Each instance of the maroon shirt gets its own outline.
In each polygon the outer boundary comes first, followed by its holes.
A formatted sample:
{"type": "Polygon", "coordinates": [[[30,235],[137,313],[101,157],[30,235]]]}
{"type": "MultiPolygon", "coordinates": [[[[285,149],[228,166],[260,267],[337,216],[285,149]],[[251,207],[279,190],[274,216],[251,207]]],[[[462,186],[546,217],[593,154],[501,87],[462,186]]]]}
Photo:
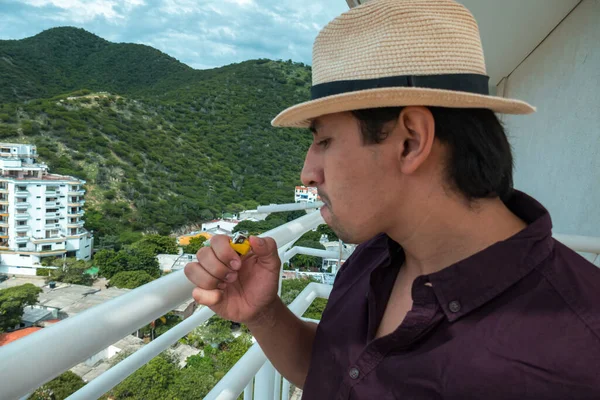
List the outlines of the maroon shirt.
{"type": "Polygon", "coordinates": [[[303,399],[408,399],[557,399],[600,399],[600,269],[552,238],[550,215],[540,204],[523,193],[516,192],[506,206],[530,225],[521,232],[439,272],[417,278],[412,287],[413,307],[399,327],[390,335],[373,340],[403,258],[403,250],[384,234],[360,245],[338,273],[328,304],[318,327],[303,399]]]}

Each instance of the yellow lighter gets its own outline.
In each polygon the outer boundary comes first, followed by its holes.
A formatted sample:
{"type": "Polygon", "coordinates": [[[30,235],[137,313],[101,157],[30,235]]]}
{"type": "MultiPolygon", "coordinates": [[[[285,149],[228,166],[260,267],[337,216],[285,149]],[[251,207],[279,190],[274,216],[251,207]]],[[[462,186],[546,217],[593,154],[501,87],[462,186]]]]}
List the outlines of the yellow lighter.
{"type": "Polygon", "coordinates": [[[230,240],[230,244],[233,249],[241,256],[243,256],[249,252],[251,248],[250,243],[248,239],[248,232],[244,231],[240,231],[235,233],[234,237],[230,240]]]}

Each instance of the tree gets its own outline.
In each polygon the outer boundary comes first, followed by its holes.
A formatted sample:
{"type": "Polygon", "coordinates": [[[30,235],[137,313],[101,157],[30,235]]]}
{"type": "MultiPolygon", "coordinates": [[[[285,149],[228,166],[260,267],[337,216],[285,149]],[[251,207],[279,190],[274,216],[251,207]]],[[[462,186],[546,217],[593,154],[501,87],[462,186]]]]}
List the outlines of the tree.
{"type": "Polygon", "coordinates": [[[65,399],[87,384],[78,376],[70,371],[66,371],[66,372],[37,389],[30,398],[30,400],[61,400],[65,399]]]}
{"type": "Polygon", "coordinates": [[[158,262],[153,252],[148,248],[135,248],[127,247],[117,252],[110,250],[102,250],[97,253],[94,258],[94,262],[99,268],[99,274],[109,279],[118,272],[131,271],[144,271],[152,277],[156,278],[160,276],[160,270],[158,262]]]}
{"type": "MultiPolygon", "coordinates": [[[[290,259],[290,264],[295,266],[308,267],[317,267],[322,265],[322,258],[320,257],[298,254],[290,259]]],[[[325,250],[325,248],[320,242],[312,240],[307,240],[302,238],[296,242],[293,246],[305,247],[318,249],[325,250]]]]}
{"type": "Polygon", "coordinates": [[[197,328],[196,327],[197,332],[202,338],[204,342],[214,347],[217,347],[224,343],[232,341],[234,338],[231,329],[231,322],[221,318],[215,315],[208,320],[205,324],[197,328]]]}
{"type": "Polygon", "coordinates": [[[214,376],[214,371],[209,374],[205,373],[194,368],[190,368],[189,366],[180,371],[176,378],[175,382],[170,386],[169,395],[164,398],[181,400],[190,399],[201,399],[205,397],[216,384],[217,380],[214,376]]]}
{"type": "Polygon", "coordinates": [[[215,365],[216,370],[225,373],[231,369],[236,362],[241,358],[252,345],[251,335],[243,333],[239,336],[228,343],[226,345],[223,351],[217,353],[215,365]]]}
{"type": "Polygon", "coordinates": [[[127,289],[134,289],[145,284],[149,283],[155,279],[146,272],[144,271],[122,271],[124,272],[119,272],[112,276],[110,280],[110,286],[127,289]]]}
{"type": "Polygon", "coordinates": [[[138,400],[161,400],[169,398],[169,387],[174,383],[179,372],[178,367],[165,355],[161,354],[139,369],[112,390],[111,393],[112,397],[117,400],[125,399],[138,400]]]}
{"type": "Polygon", "coordinates": [[[24,306],[33,305],[37,303],[38,296],[43,290],[29,283],[22,285],[0,290],[0,332],[3,332],[21,324],[24,306]]]}
{"type": "Polygon", "coordinates": [[[183,249],[184,253],[191,254],[196,254],[201,247],[203,247],[204,243],[206,242],[207,238],[203,236],[197,236],[199,237],[194,237],[190,239],[190,241],[188,245],[183,247],[183,249]]]}
{"type": "Polygon", "coordinates": [[[147,250],[154,254],[154,256],[161,254],[177,254],[178,250],[175,238],[167,236],[163,236],[155,234],[150,234],[152,235],[147,235],[137,242],[133,243],[131,246],[132,249],[138,249],[147,250]]]}
{"type": "Polygon", "coordinates": [[[74,258],[70,258],[62,259],[58,258],[54,260],[51,265],[58,267],[55,269],[51,270],[50,275],[45,281],[56,281],[66,283],[90,286],[94,283],[94,277],[84,272],[91,267],[91,263],[81,260],[77,260],[74,258]]]}
{"type": "MultiPolygon", "coordinates": [[[[287,279],[282,281],[282,292],[281,299],[287,306],[294,300],[309,283],[317,281],[311,278],[302,278],[300,279],[287,279]]],[[[316,298],[304,314],[303,317],[320,320],[323,311],[327,303],[327,299],[316,298]]]]}
{"type": "Polygon", "coordinates": [[[321,235],[326,234],[328,237],[328,241],[335,241],[339,240],[338,236],[335,233],[327,224],[322,224],[317,227],[317,228],[316,232],[320,234],[321,235]]]}

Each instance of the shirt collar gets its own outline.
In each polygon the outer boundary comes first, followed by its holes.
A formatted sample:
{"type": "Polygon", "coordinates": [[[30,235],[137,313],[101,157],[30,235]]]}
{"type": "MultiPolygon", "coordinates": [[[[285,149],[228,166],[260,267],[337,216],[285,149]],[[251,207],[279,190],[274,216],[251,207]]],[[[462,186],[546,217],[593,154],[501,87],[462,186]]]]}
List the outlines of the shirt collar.
{"type": "MultiPolygon", "coordinates": [[[[554,243],[551,236],[552,224],[549,213],[541,204],[531,197],[519,191],[515,190],[506,206],[515,214],[527,223],[527,227],[512,237],[497,243],[463,260],[435,273],[418,278],[432,283],[434,292],[448,320],[453,322],[496,297],[529,273],[551,253],[554,243]]],[[[388,237],[387,245],[389,252],[386,256],[389,261],[398,255],[403,256],[401,246],[388,237]]]]}
{"type": "Polygon", "coordinates": [[[529,196],[516,190],[506,205],[511,211],[527,223],[527,227],[515,235],[503,241],[498,242],[466,259],[428,276],[440,304],[449,321],[453,321],[470,312],[494,298],[528,274],[551,253],[554,243],[551,236],[552,223],[548,211],[538,202],[529,196]]]}

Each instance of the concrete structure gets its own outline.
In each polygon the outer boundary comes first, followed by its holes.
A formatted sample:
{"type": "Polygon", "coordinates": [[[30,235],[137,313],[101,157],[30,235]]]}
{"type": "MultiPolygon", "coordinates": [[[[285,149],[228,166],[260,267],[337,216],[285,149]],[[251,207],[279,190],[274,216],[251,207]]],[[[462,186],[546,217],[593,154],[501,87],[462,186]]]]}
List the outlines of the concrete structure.
{"type": "Polygon", "coordinates": [[[121,289],[112,287],[107,289],[101,289],[80,285],[63,284],[59,283],[57,287],[51,290],[47,286],[43,288],[44,292],[38,295],[38,304],[32,307],[52,311],[53,317],[62,319],[76,315],[92,307],[110,300],[122,295],[130,291],[129,289],[121,289]]]}
{"type": "Polygon", "coordinates": [[[600,1],[584,0],[579,3],[517,67],[498,84],[498,95],[523,99],[537,107],[537,113],[526,117],[507,116],[503,118],[514,150],[515,160],[515,186],[532,195],[548,208],[553,219],[554,231],[563,234],[600,236],[600,188],[598,175],[600,166],[600,1]]]}
{"type": "Polygon", "coordinates": [[[218,219],[220,220],[215,220],[202,224],[201,232],[205,232],[213,235],[220,234],[231,235],[233,230],[239,222],[238,220],[228,220],[218,219]]]}
{"type": "MultiPolygon", "coordinates": [[[[329,271],[331,274],[335,275],[341,266],[346,260],[353,252],[356,247],[355,245],[341,243],[342,247],[341,260],[340,264],[340,257],[334,258],[323,258],[322,269],[325,272],[329,271]]],[[[334,251],[338,253],[340,252],[340,241],[335,241],[333,242],[321,242],[327,251],[334,251]]]]}
{"type": "Polygon", "coordinates": [[[64,256],[87,260],[91,258],[92,244],[93,240],[92,235],[83,228],[84,223],[83,219],[84,191],[82,187],[85,181],[68,176],[49,174],[47,165],[36,162],[37,155],[36,147],[32,145],[0,143],[0,273],[23,275],[35,275],[40,264],[41,258],[49,256],[64,256]]]}
{"type": "Polygon", "coordinates": [[[296,186],[295,189],[294,199],[297,204],[302,202],[307,203],[313,203],[320,200],[317,190],[318,189],[314,187],[296,186]]]}
{"type": "Polygon", "coordinates": [[[187,263],[197,260],[196,259],[194,254],[158,254],[157,258],[161,271],[166,272],[178,270],[184,268],[187,263]]]}
{"type": "Polygon", "coordinates": [[[82,378],[85,382],[89,382],[99,376],[110,368],[114,362],[113,358],[118,354],[124,352],[126,355],[132,353],[144,346],[143,340],[132,335],[129,335],[122,339],[72,368],[71,371],[82,378]]]}
{"type": "Polygon", "coordinates": [[[245,220],[258,221],[265,220],[266,218],[270,213],[262,213],[257,210],[247,210],[239,213],[239,220],[241,221],[245,220]]]}

